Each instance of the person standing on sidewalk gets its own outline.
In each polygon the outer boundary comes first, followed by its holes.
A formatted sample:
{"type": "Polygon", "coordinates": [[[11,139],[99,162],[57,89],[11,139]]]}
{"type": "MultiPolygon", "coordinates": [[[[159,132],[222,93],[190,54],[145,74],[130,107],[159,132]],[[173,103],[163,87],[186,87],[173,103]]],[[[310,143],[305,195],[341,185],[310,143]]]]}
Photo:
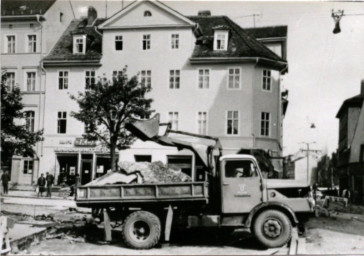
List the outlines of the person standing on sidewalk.
{"type": "Polygon", "coordinates": [[[43,173],[42,172],[41,177],[38,178],[38,183],[37,181],[38,189],[38,198],[39,196],[42,197],[42,194],[45,190],[46,180],[43,173]]]}
{"type": "Polygon", "coordinates": [[[52,174],[49,174],[47,171],[46,175],[46,179],[47,193],[47,197],[51,197],[52,191],[52,186],[54,182],[54,178],[52,174]]]}
{"type": "Polygon", "coordinates": [[[3,188],[3,192],[4,194],[8,194],[8,185],[10,178],[7,171],[5,171],[1,176],[2,184],[3,188]]]}

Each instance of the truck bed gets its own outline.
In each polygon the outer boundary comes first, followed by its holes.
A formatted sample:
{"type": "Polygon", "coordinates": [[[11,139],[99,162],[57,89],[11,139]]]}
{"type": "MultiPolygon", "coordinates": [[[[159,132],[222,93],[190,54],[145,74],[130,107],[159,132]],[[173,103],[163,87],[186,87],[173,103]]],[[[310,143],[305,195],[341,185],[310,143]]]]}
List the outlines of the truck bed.
{"type": "Polygon", "coordinates": [[[181,201],[201,201],[207,203],[208,197],[208,184],[205,182],[187,182],[185,183],[168,183],[146,184],[118,184],[106,185],[82,186],[77,189],[76,205],[80,207],[91,207],[94,205],[109,203],[113,203],[117,204],[122,203],[145,202],[149,202],[174,201],[172,202],[181,201]]]}

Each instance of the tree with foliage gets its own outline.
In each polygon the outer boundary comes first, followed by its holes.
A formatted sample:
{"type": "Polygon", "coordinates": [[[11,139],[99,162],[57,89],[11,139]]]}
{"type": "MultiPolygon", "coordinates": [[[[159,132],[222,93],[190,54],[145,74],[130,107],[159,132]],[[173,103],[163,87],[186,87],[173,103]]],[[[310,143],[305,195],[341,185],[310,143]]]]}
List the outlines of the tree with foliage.
{"type": "Polygon", "coordinates": [[[112,81],[109,81],[105,78],[100,79],[95,85],[91,85],[90,89],[83,92],[79,92],[77,96],[72,95],[71,98],[77,102],[79,106],[79,111],[72,112],[71,115],[85,124],[86,129],[83,137],[89,140],[97,140],[110,149],[111,168],[114,172],[117,167],[117,150],[127,149],[134,142],[135,138],[131,133],[126,130],[125,124],[129,122],[130,118],[148,118],[152,112],[151,107],[152,99],[147,99],[146,94],[151,90],[150,86],[146,86],[144,83],[140,83],[137,76],[133,76],[129,81],[127,74],[127,70],[125,67],[117,77],[113,77],[112,81]]]}
{"type": "Polygon", "coordinates": [[[6,82],[7,78],[6,72],[1,75],[1,149],[1,162],[2,166],[9,166],[12,156],[15,155],[29,156],[33,157],[35,153],[34,147],[36,143],[43,140],[42,133],[43,135],[43,130],[34,132],[29,130],[25,123],[20,121],[25,119],[25,112],[23,111],[22,96],[18,87],[13,88],[9,88],[6,82]]]}
{"type": "Polygon", "coordinates": [[[325,154],[320,159],[317,163],[317,165],[313,170],[313,182],[318,184],[319,186],[324,187],[331,187],[337,184],[338,184],[338,178],[336,170],[337,160],[337,156],[334,152],[331,157],[325,154]]]}

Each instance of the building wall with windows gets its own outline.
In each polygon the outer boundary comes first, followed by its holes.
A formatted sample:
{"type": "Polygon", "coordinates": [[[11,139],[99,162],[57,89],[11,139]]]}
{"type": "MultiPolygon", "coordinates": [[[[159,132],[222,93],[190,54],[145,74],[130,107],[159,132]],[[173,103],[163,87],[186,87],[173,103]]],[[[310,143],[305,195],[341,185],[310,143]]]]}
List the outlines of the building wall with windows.
{"type": "MultiPolygon", "coordinates": [[[[72,18],[72,13],[69,4],[62,1],[26,1],[15,4],[10,0],[3,0],[1,4],[1,68],[3,72],[7,71],[8,80],[8,84],[12,87],[16,86],[20,88],[22,95],[24,107],[24,111],[28,111],[32,112],[32,119],[30,128],[37,130],[43,129],[44,98],[45,92],[45,76],[40,64],[42,59],[49,51],[69,24],[72,18]]],[[[30,184],[37,180],[38,174],[38,166],[41,155],[41,143],[38,143],[35,148],[37,154],[31,159],[20,156],[14,156],[11,166],[11,182],[21,184],[30,184]],[[29,164],[29,160],[34,162],[29,164]]]]}
{"type": "MultiPolygon", "coordinates": [[[[47,93],[46,104],[44,152],[40,162],[40,170],[44,172],[49,171],[57,177],[64,175],[70,178],[75,171],[80,174],[82,184],[107,170],[107,158],[107,150],[85,141],[80,143],[84,129],[84,125],[71,117],[71,112],[77,110],[77,104],[69,97],[85,90],[89,80],[104,76],[109,80],[127,65],[128,76],[138,75],[141,82],[149,84],[153,90],[146,96],[153,99],[152,107],[160,116],[160,122],[171,122],[174,129],[220,137],[225,154],[238,152],[240,148],[248,148],[257,147],[274,151],[277,155],[281,155],[281,126],[282,120],[280,78],[280,73],[275,66],[245,59],[233,62],[231,57],[213,62],[214,57],[207,57],[208,61],[201,63],[192,62],[199,38],[195,31],[196,23],[187,17],[181,15],[159,3],[146,1],[142,3],[134,3],[134,7],[104,21],[99,20],[95,23],[102,35],[92,34],[102,41],[102,51],[96,56],[88,44],[75,48],[76,39],[85,35],[86,41],[90,38],[90,33],[96,33],[93,26],[87,27],[82,20],[73,21],[59,41],[69,43],[65,46],[60,43],[45,59],[47,93]],[[66,120],[65,132],[59,133],[59,111],[66,120]]],[[[149,142],[136,141],[129,150],[119,152],[119,160],[132,161],[160,161],[178,166],[196,179],[198,175],[198,160],[188,150],[178,151],[174,148],[165,147],[149,142]]],[[[234,28],[224,25],[216,28],[217,33],[223,35],[210,43],[220,51],[226,51],[232,44],[230,40],[237,40],[234,28]]],[[[260,50],[277,57],[259,43],[254,41],[260,50]]],[[[229,21],[219,17],[219,21],[229,25],[229,21]]]]}

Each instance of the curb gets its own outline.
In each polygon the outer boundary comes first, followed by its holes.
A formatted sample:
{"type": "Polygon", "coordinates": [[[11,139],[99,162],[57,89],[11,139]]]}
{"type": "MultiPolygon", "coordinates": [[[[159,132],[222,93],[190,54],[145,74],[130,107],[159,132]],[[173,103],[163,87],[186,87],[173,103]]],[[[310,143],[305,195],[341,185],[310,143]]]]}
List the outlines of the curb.
{"type": "Polygon", "coordinates": [[[11,254],[18,253],[27,249],[32,245],[35,244],[39,243],[42,239],[43,240],[47,232],[47,228],[45,228],[42,230],[27,236],[25,236],[15,240],[11,240],[10,243],[11,250],[11,254]]]}
{"type": "Polygon", "coordinates": [[[74,198],[70,199],[72,198],[53,197],[49,198],[50,197],[39,197],[29,196],[7,195],[1,195],[0,197],[1,199],[10,198],[22,198],[37,199],[44,200],[42,199],[53,200],[65,200],[74,201],[74,198]]]}

